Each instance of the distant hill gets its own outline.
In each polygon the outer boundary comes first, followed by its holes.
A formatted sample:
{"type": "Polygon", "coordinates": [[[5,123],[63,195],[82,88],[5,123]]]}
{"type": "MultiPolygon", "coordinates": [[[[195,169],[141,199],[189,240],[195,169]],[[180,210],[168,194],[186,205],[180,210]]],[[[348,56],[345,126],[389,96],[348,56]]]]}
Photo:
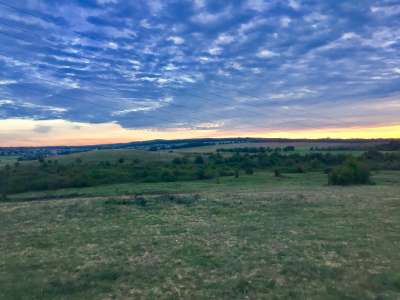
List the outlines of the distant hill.
{"type": "Polygon", "coordinates": [[[97,150],[129,149],[146,150],[150,151],[167,150],[200,147],[214,145],[220,145],[244,143],[306,143],[315,144],[315,143],[344,144],[360,148],[369,148],[387,144],[399,143],[399,140],[391,139],[302,139],[268,138],[256,138],[248,137],[246,138],[209,138],[189,139],[167,140],[154,140],[133,142],[112,144],[105,144],[81,146],[52,146],[30,147],[0,147],[0,155],[14,155],[19,157],[24,160],[36,159],[41,156],[60,155],[97,150]]]}

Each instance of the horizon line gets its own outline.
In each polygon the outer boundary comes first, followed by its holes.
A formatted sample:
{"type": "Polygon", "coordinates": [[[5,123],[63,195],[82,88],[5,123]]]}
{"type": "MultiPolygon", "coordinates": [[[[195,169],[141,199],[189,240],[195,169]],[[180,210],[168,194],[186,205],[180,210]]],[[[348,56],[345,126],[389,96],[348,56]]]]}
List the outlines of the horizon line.
{"type": "MultiPolygon", "coordinates": [[[[32,148],[30,149],[39,148],[60,148],[64,147],[73,148],[80,148],[89,147],[104,146],[121,145],[141,143],[148,143],[160,141],[164,142],[185,141],[213,140],[244,140],[248,139],[255,140],[260,140],[260,143],[269,141],[272,142],[276,141],[289,142],[314,142],[318,141],[322,142],[326,141],[337,142],[355,142],[394,141],[400,141],[400,138],[356,138],[358,137],[350,138],[333,138],[329,137],[321,138],[302,138],[270,137],[251,137],[253,136],[243,137],[233,136],[231,137],[220,137],[222,138],[215,137],[193,138],[171,139],[156,139],[142,140],[122,142],[110,143],[98,143],[77,145],[69,144],[49,145],[27,146],[0,146],[0,149],[9,148],[32,148]]],[[[249,141],[255,143],[259,143],[256,141],[249,141]]]]}

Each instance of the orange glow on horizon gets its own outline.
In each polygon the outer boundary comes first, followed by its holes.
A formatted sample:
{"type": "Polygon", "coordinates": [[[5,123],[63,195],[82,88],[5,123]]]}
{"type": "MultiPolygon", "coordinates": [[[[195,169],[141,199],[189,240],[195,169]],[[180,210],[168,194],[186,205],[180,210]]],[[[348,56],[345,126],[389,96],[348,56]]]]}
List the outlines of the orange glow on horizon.
{"type": "Polygon", "coordinates": [[[306,138],[310,139],[331,138],[349,139],[354,138],[372,139],[379,138],[400,138],[400,124],[396,125],[383,125],[371,127],[304,129],[282,131],[274,130],[263,130],[240,132],[242,131],[223,131],[216,128],[197,130],[182,128],[160,130],[148,129],[126,129],[115,123],[110,123],[94,124],[71,122],[63,120],[54,120],[42,121],[26,119],[8,119],[6,120],[0,120],[0,147],[13,146],[45,146],[68,145],[88,145],[118,143],[158,139],[210,138],[245,137],[274,138],[286,138],[295,139],[306,138]]]}

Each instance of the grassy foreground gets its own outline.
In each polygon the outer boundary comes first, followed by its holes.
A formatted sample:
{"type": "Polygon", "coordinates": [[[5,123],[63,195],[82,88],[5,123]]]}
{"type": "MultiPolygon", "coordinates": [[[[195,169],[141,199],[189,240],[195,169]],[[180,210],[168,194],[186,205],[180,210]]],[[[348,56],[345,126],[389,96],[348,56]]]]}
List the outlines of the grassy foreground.
{"type": "Polygon", "coordinates": [[[400,299],[400,173],[386,172],[375,176],[376,185],[343,188],[326,186],[324,174],[306,174],[278,180],[262,174],[246,177],[225,179],[221,183],[211,182],[172,183],[159,186],[159,192],[181,192],[178,196],[145,195],[143,200],[127,196],[128,192],[151,192],[156,187],[118,185],[121,196],[111,197],[116,186],[100,187],[97,195],[94,190],[79,191],[82,195],[103,197],[29,201],[0,203],[0,299],[276,299],[400,299]],[[174,189],[178,183],[182,189],[174,189]]]}

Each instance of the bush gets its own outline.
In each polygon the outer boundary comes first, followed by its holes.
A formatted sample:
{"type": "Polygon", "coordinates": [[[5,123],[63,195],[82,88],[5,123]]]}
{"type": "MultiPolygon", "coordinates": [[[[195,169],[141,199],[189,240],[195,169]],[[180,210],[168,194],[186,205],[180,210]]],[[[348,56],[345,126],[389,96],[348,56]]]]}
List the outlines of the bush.
{"type": "Polygon", "coordinates": [[[245,171],[246,174],[249,175],[253,175],[254,173],[254,172],[253,168],[249,167],[251,168],[246,168],[245,171]]]}
{"type": "Polygon", "coordinates": [[[203,157],[199,155],[197,156],[196,157],[194,162],[196,163],[194,164],[204,164],[205,163],[203,157]]]}
{"type": "Polygon", "coordinates": [[[339,185],[346,186],[344,185],[365,184],[369,184],[371,183],[369,170],[361,164],[353,160],[349,160],[343,165],[336,168],[331,171],[328,178],[330,185],[339,185]]]}

